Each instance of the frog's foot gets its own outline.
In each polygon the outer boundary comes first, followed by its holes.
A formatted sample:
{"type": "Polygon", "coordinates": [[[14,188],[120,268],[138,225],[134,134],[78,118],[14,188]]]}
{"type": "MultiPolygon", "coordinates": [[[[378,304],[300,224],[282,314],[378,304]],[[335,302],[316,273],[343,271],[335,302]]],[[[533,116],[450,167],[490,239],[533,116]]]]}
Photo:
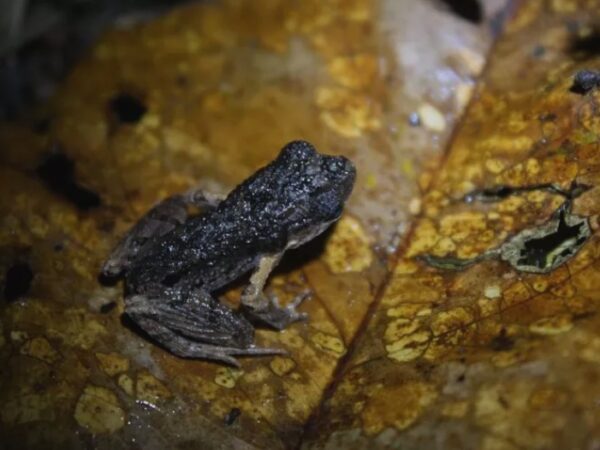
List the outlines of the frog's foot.
{"type": "Polygon", "coordinates": [[[243,305],[243,312],[252,320],[260,322],[278,330],[282,330],[292,323],[298,321],[306,320],[309,314],[298,312],[296,309],[301,303],[312,295],[311,291],[306,291],[296,296],[288,305],[282,307],[279,302],[276,296],[268,296],[263,293],[262,296],[263,297],[257,306],[247,305],[243,305]]]}
{"type": "Polygon", "coordinates": [[[194,291],[187,301],[174,301],[167,297],[150,299],[142,295],[136,295],[126,299],[125,313],[146,333],[157,343],[175,355],[184,358],[193,358],[214,360],[238,367],[239,363],[233,356],[254,356],[286,354],[286,350],[274,348],[262,348],[254,346],[253,341],[254,330],[249,321],[212,298],[209,294],[201,291],[194,291]]]}

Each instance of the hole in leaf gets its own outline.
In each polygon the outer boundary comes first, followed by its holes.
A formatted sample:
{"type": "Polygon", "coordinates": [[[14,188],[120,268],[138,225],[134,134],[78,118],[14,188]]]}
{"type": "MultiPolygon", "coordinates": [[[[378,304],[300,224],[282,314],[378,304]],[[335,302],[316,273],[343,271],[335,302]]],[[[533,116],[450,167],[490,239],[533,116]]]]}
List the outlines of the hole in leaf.
{"type": "Polygon", "coordinates": [[[25,263],[16,263],[8,269],[5,275],[4,298],[9,301],[13,301],[25,295],[29,292],[33,278],[33,273],[29,265],[25,263]]]}
{"type": "Polygon", "coordinates": [[[574,245],[566,247],[558,256],[565,257],[573,253],[573,249],[579,247],[581,239],[585,240],[585,236],[577,239],[584,224],[579,223],[570,227],[565,221],[564,214],[561,214],[557,230],[545,236],[527,241],[520,253],[521,257],[517,263],[521,265],[534,266],[544,270],[548,265],[547,257],[563,244],[572,240],[574,245]]]}
{"type": "Polygon", "coordinates": [[[100,197],[93,191],[79,185],[74,179],[74,164],[66,155],[59,153],[50,155],[38,168],[37,171],[38,176],[42,179],[50,190],[64,197],[71,202],[78,208],[85,211],[100,206],[101,202],[100,197]]]}
{"type": "Polygon", "coordinates": [[[137,123],[143,116],[147,112],[147,108],[139,98],[127,93],[120,93],[110,100],[109,106],[112,113],[120,123],[131,124],[137,123]]]}
{"type": "Polygon", "coordinates": [[[442,0],[451,10],[453,12],[458,15],[464,19],[477,24],[482,22],[483,16],[481,6],[479,0],[442,0]]]}
{"type": "Polygon", "coordinates": [[[578,36],[574,39],[569,47],[569,51],[576,59],[589,59],[600,55],[600,28],[596,28],[584,36],[578,36]]]}
{"type": "Polygon", "coordinates": [[[505,329],[503,327],[498,335],[493,338],[490,342],[490,346],[492,350],[497,351],[506,351],[511,350],[514,346],[514,342],[507,334],[505,329]]]}

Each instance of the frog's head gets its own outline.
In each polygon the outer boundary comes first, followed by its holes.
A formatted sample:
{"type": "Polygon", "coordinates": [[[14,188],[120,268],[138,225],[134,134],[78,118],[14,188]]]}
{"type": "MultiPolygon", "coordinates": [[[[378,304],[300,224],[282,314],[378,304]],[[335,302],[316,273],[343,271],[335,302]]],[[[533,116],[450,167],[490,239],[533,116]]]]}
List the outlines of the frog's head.
{"type": "Polygon", "coordinates": [[[325,155],[318,153],[312,145],[304,141],[293,141],[285,146],[273,164],[280,179],[280,199],[286,199],[284,206],[288,231],[292,237],[289,246],[294,247],[309,240],[326,229],[329,225],[340,217],[343,207],[353,188],[356,172],[354,165],[346,157],[325,155]]]}

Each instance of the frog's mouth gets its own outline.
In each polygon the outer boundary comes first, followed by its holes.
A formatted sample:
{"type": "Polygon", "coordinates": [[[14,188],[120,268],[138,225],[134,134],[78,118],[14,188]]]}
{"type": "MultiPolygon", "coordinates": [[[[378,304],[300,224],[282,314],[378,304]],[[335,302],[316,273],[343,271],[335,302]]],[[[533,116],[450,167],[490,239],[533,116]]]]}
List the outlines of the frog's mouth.
{"type": "Polygon", "coordinates": [[[356,169],[354,165],[351,161],[344,157],[340,157],[344,162],[345,166],[344,171],[346,174],[342,183],[341,182],[342,188],[342,194],[345,201],[349,197],[353,189],[356,177],[356,169]]]}
{"type": "Polygon", "coordinates": [[[289,239],[286,246],[286,250],[296,248],[312,240],[317,236],[321,234],[333,223],[338,220],[339,217],[335,219],[321,224],[315,225],[297,233],[289,239]]]}
{"type": "Polygon", "coordinates": [[[354,165],[350,160],[343,156],[326,156],[325,159],[324,164],[328,166],[329,173],[334,176],[334,183],[337,187],[338,198],[344,201],[350,196],[355,182],[356,174],[356,169],[354,165]]]}

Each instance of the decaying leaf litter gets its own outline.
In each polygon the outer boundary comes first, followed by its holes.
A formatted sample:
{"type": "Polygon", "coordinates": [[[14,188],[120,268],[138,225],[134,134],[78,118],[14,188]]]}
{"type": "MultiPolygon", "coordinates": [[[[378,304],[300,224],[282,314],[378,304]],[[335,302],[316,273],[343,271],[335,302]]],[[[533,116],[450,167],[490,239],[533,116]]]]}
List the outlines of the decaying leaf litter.
{"type": "MultiPolygon", "coordinates": [[[[143,448],[204,445],[213,448],[374,446],[461,448],[583,448],[596,438],[598,419],[594,406],[598,348],[595,318],[597,91],[571,92],[578,71],[600,69],[593,45],[598,11],[594,2],[538,1],[519,3],[489,57],[485,53],[491,41],[487,21],[478,26],[428,3],[356,1],[342,9],[309,1],[290,9],[279,2],[229,3],[191,6],[144,25],[110,32],[71,75],[55,98],[19,123],[2,126],[2,268],[20,274],[12,292],[25,292],[3,307],[1,353],[7,369],[1,385],[3,440],[31,448],[49,445],[129,448],[134,441],[143,448]],[[173,358],[121,323],[122,290],[99,286],[96,271],[118,237],[157,200],[200,183],[209,190],[225,192],[271,158],[291,137],[301,137],[330,152],[349,156],[358,166],[357,187],[346,214],[332,233],[292,257],[271,281],[271,287],[284,301],[308,285],[316,295],[305,307],[311,321],[278,334],[266,330],[257,336],[259,343],[286,347],[291,357],[243,360],[242,370],[173,358]],[[484,260],[458,271],[432,267],[417,259],[418,255],[467,260],[499,247],[525,229],[539,229],[550,222],[566,199],[546,189],[517,192],[493,202],[463,202],[464,196],[487,188],[553,185],[567,192],[573,183],[590,188],[573,198],[567,217],[585,218],[591,233],[569,258],[546,273],[528,273],[497,259],[484,260]],[[486,59],[489,64],[462,123],[454,130],[486,59]],[[63,177],[43,177],[44,168],[55,164],[63,177]],[[40,119],[50,120],[47,132],[31,129],[40,119]],[[436,24],[426,34],[422,23],[436,24]],[[453,142],[444,150],[453,129],[453,142]]],[[[226,293],[224,301],[236,304],[240,287],[226,293]]],[[[486,18],[499,12],[487,4],[486,18]]]]}

